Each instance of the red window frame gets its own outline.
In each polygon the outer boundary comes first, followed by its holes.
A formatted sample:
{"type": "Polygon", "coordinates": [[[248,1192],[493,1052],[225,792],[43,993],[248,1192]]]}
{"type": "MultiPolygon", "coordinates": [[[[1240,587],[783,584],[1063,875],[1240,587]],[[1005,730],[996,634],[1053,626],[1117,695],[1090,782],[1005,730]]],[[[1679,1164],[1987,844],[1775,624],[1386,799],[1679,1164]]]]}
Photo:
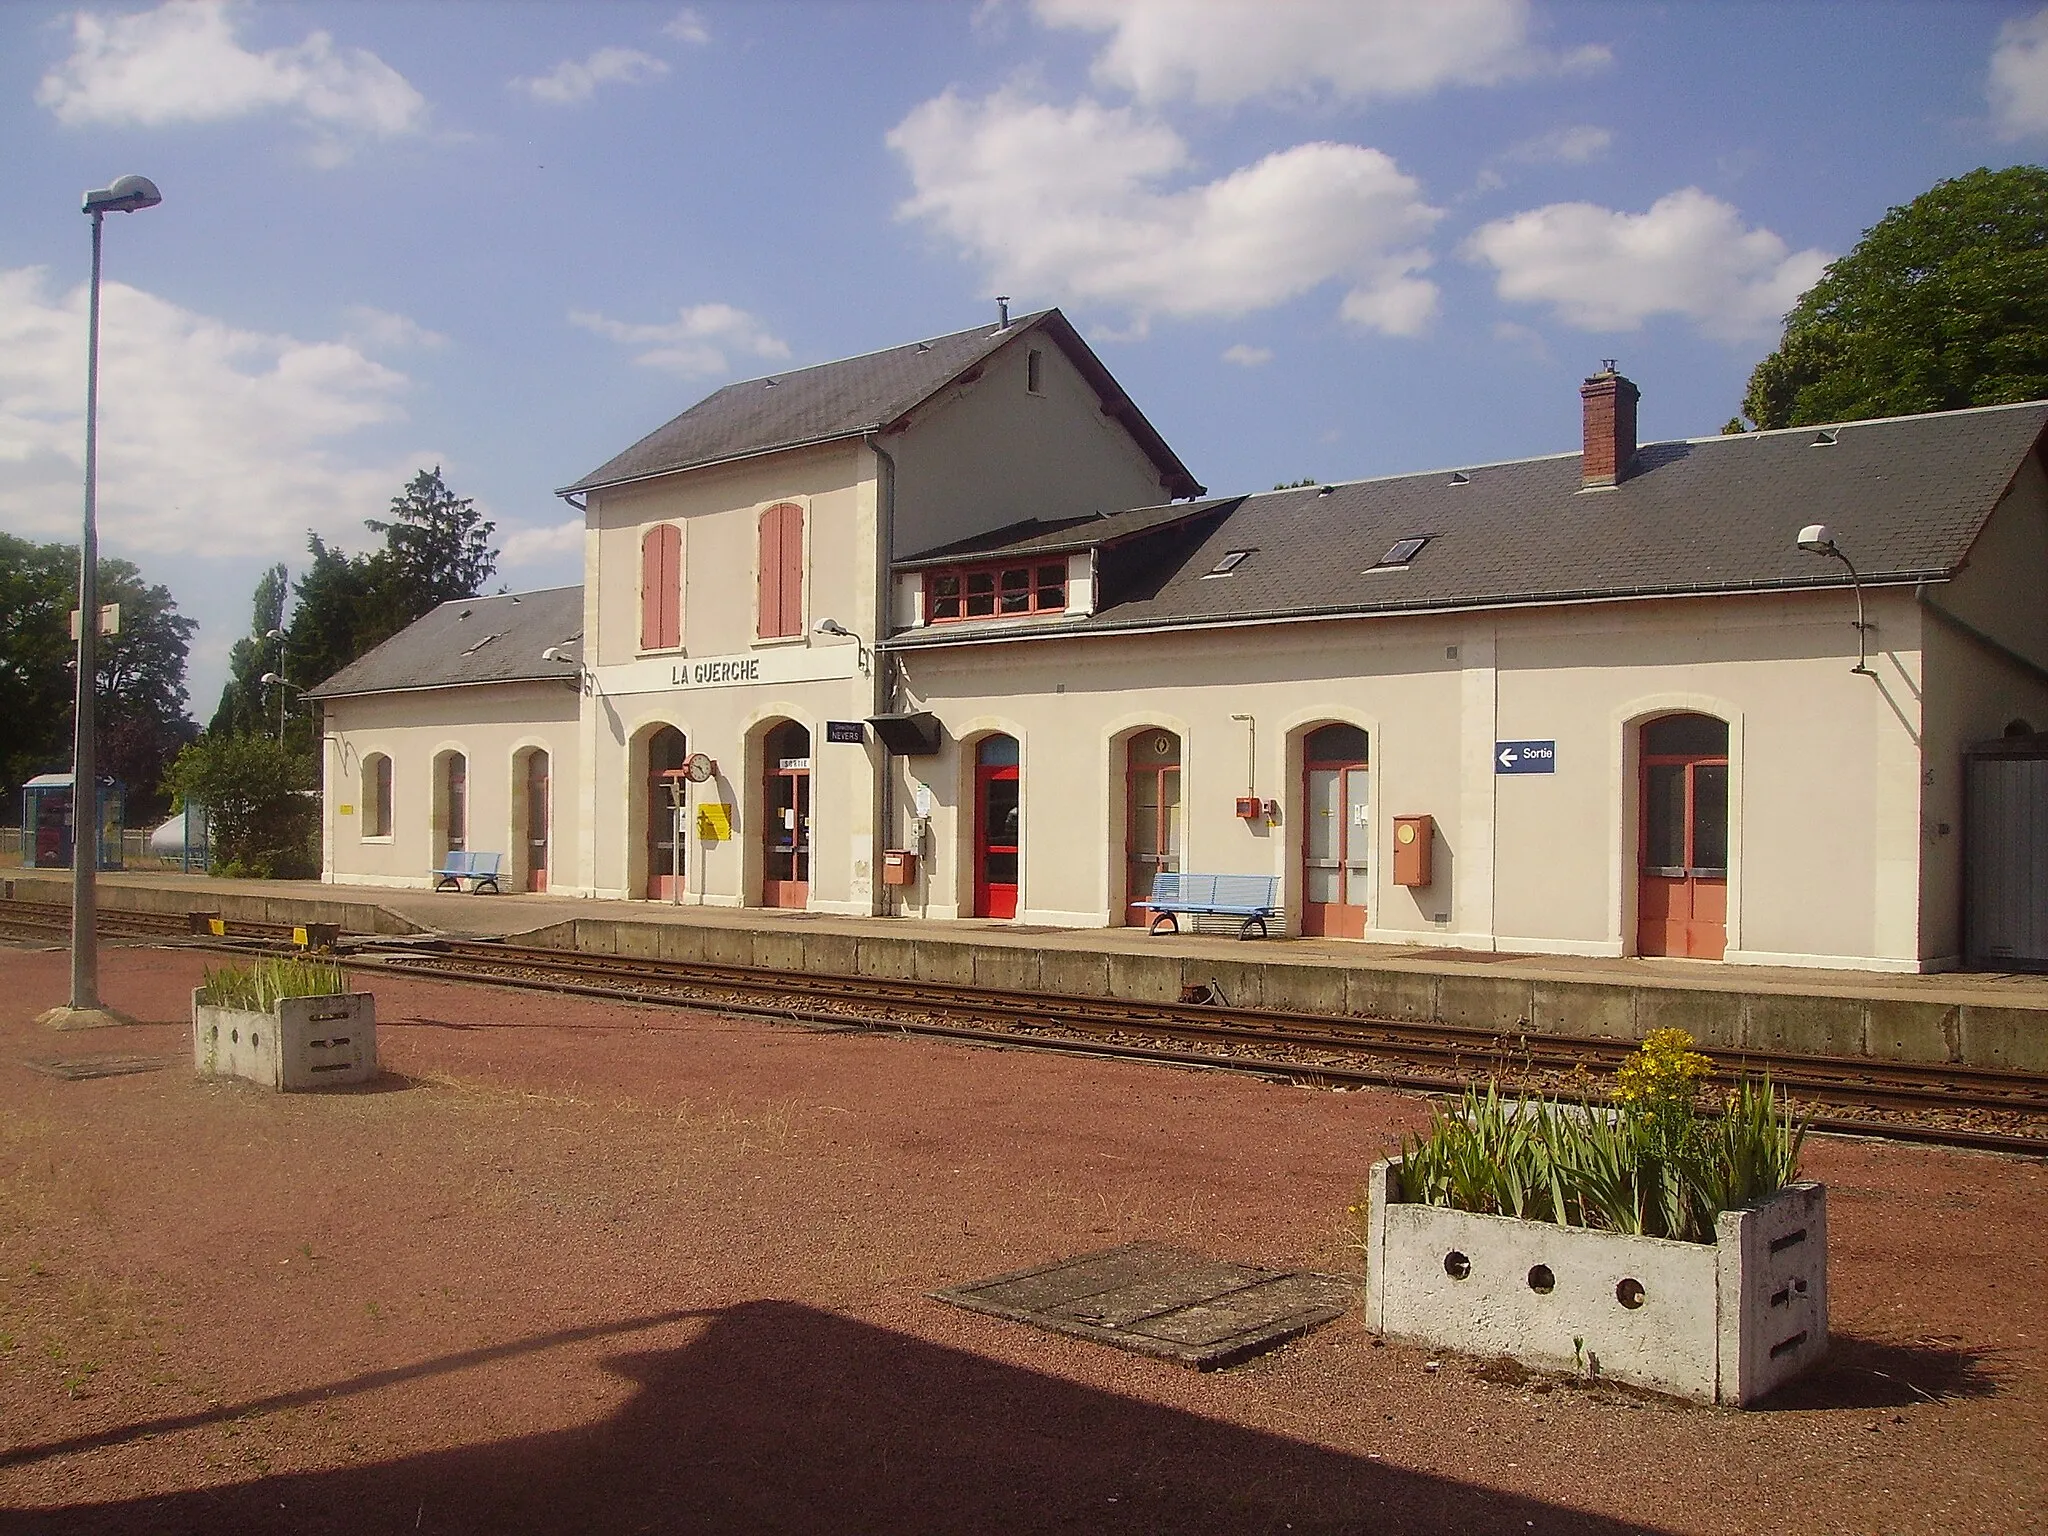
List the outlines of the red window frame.
{"type": "Polygon", "coordinates": [[[1067,562],[1063,559],[965,566],[928,571],[923,579],[926,623],[958,622],[1066,611],[1068,583],[1067,562]]]}
{"type": "Polygon", "coordinates": [[[676,524],[661,524],[649,529],[643,536],[641,584],[641,650],[673,650],[681,646],[680,606],[681,602],[681,530],[676,524]]]}

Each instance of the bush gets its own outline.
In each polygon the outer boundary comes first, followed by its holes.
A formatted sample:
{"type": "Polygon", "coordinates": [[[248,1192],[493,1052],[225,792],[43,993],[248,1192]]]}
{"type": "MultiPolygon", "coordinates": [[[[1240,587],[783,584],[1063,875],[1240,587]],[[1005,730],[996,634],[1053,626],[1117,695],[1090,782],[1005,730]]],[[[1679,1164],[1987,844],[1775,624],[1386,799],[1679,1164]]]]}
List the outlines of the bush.
{"type": "Polygon", "coordinates": [[[314,878],[320,873],[318,833],[319,801],[313,790],[313,765],[307,758],[263,735],[210,735],[181,751],[168,773],[165,787],[208,808],[216,874],[257,878],[314,878]]]}
{"type": "Polygon", "coordinates": [[[273,1011],[278,1001],[286,997],[331,996],[348,992],[346,971],[337,963],[293,957],[264,959],[249,965],[205,969],[199,999],[203,1005],[266,1013],[273,1011]]]}
{"type": "Polygon", "coordinates": [[[1795,1179],[1806,1126],[1794,1122],[1767,1079],[1738,1083],[1715,1114],[1701,1107],[1700,1084],[1711,1066],[1680,1029],[1653,1032],[1617,1073],[1612,1110],[1534,1098],[1500,1099],[1493,1088],[1469,1090],[1455,1109],[1437,1111],[1428,1135],[1403,1147],[1402,1192],[1405,1200],[1470,1211],[1698,1242],[1712,1242],[1717,1214],[1761,1201],[1795,1179]]]}

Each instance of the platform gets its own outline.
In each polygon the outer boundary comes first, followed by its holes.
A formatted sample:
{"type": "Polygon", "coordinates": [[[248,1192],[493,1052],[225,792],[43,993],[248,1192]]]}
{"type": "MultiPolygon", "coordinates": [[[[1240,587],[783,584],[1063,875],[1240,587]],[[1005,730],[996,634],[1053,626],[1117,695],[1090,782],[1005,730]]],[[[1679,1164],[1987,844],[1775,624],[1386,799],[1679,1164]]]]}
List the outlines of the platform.
{"type": "MultiPolygon", "coordinates": [[[[1711,1048],[1773,1050],[2048,1071],[2048,975],[2000,973],[1908,974],[1756,967],[1645,957],[1605,958],[1494,953],[1319,939],[1150,934],[1138,929],[1050,929],[991,920],[934,921],[531,895],[487,896],[306,882],[238,880],[172,873],[106,873],[97,882],[103,908],[176,912],[210,909],[230,919],[284,923],[333,922],[352,932],[497,937],[599,954],[765,966],[817,974],[864,974],[1082,996],[1175,1002],[1189,987],[1206,987],[1231,1005],[1440,1022],[1497,1030],[1627,1039],[1664,1027],[1683,1027],[1711,1048]]],[[[63,871],[14,871],[3,886],[16,899],[67,902],[70,876],[63,871]]]]}

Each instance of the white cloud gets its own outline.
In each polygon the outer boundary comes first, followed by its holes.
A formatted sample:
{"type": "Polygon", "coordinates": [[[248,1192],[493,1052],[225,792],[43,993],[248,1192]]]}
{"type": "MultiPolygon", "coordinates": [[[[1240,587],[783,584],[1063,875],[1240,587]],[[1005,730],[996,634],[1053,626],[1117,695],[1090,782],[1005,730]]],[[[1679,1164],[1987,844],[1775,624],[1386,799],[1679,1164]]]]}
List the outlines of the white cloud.
{"type": "Polygon", "coordinates": [[[1435,309],[1435,285],[1415,276],[1432,261],[1424,242],[1442,213],[1424,201],[1419,185],[1380,150],[1329,142],[1299,144],[1205,183],[1169,190],[1164,185],[1191,166],[1187,146],[1169,126],[1134,112],[1084,100],[1069,108],[1039,104],[1007,88],[977,104],[948,92],[915,108],[886,139],[908,163],[916,193],[898,209],[902,217],[925,219],[987,265],[1000,287],[1127,305],[1139,314],[1238,316],[1278,304],[1334,279],[1351,284],[1344,313],[1363,324],[1402,334],[1418,329],[1435,309]]]}
{"type": "Polygon", "coordinates": [[[707,26],[699,13],[692,8],[684,8],[660,29],[664,35],[677,41],[692,45],[705,45],[710,41],[710,34],[707,26]]]}
{"type": "Polygon", "coordinates": [[[2001,138],[2012,139],[2048,132],[2048,7],[2029,17],[2011,19],[2002,26],[1992,59],[1987,89],[1996,128],[2001,138]]]}
{"type": "MultiPolygon", "coordinates": [[[[367,463],[340,445],[353,431],[401,417],[398,401],[410,381],[349,345],[239,330],[126,285],[110,282],[104,287],[98,480],[101,524],[111,548],[208,556],[291,555],[301,550],[307,528],[348,532],[387,504],[394,488],[439,456],[422,451],[395,462],[367,463]]],[[[85,288],[53,296],[41,268],[0,270],[0,526],[39,537],[75,537],[83,440],[85,288]]]]}
{"type": "Polygon", "coordinates": [[[437,349],[447,344],[448,337],[423,326],[406,316],[368,306],[352,306],[346,312],[348,328],[344,338],[359,349],[370,350],[437,349]]]}
{"type": "Polygon", "coordinates": [[[1272,360],[1274,354],[1272,349],[1239,343],[1227,348],[1222,354],[1223,360],[1238,366],[1249,368],[1262,366],[1272,360]]]}
{"type": "Polygon", "coordinates": [[[1575,125],[1559,128],[1513,145],[1504,154],[1503,159],[1525,164],[1583,164],[1604,156],[1612,146],[1614,134],[1606,128],[1593,125],[1575,125]]]}
{"type": "Polygon", "coordinates": [[[513,79],[509,85],[526,93],[537,101],[558,105],[576,104],[589,98],[601,83],[641,84],[668,74],[669,66],[664,60],[638,50],[620,47],[603,47],[593,52],[585,61],[564,60],[543,76],[513,79]]]}
{"type": "Polygon", "coordinates": [[[504,533],[500,547],[500,564],[508,568],[550,565],[581,556],[585,529],[583,519],[572,518],[553,525],[514,528],[504,533]]]}
{"type": "Polygon", "coordinates": [[[570,322],[626,345],[643,348],[633,359],[638,364],[686,375],[715,375],[729,371],[732,358],[780,359],[790,356],[787,344],[770,333],[758,319],[738,308],[720,302],[680,308],[675,321],[655,324],[624,323],[590,311],[571,311],[570,322]]]}
{"type": "Polygon", "coordinates": [[[1495,267],[1497,292],[1504,301],[1547,304],[1562,323],[1590,331],[1631,331],[1656,314],[1674,314],[1691,319],[1704,334],[1726,340],[1751,340],[1775,334],[1783,314],[1820,275],[1831,257],[1816,249],[1792,253],[1784,240],[1767,229],[1745,227],[1737,210],[1695,187],[1667,194],[1642,215],[1616,211],[1585,203],[1559,203],[1482,225],[1464,244],[1468,259],[1495,267]]]}
{"type": "Polygon", "coordinates": [[[1605,48],[1587,47],[1560,56],[1531,42],[1529,0],[1286,0],[1036,0],[1036,14],[1048,26],[1113,34],[1093,66],[1097,80],[1127,89],[1146,102],[1185,97],[1217,105],[1271,95],[1298,96],[1320,88],[1351,98],[1416,96],[1450,85],[1488,85],[1516,77],[1605,64],[1609,56],[1605,48]]]}
{"type": "Polygon", "coordinates": [[[266,111],[287,111],[315,133],[314,158],[329,165],[347,157],[354,142],[365,137],[392,137],[420,130],[428,113],[424,99],[404,77],[368,50],[336,46],[328,33],[316,30],[295,46],[254,52],[242,47],[235,35],[240,6],[225,0],[169,0],[155,10],[109,17],[83,11],[73,17],[73,53],[41,79],[35,99],[68,125],[158,126],[227,120],[266,111]]]}

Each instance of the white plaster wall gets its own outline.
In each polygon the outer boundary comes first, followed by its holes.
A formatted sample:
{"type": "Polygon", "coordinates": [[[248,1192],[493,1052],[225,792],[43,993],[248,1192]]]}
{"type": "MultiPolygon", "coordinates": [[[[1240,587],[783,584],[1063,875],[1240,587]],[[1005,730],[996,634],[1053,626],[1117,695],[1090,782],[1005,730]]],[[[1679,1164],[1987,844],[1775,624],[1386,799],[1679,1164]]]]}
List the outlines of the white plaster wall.
{"type": "Polygon", "coordinates": [[[1970,550],[1966,564],[1953,581],[1932,586],[1929,594],[1942,606],[2039,666],[2048,667],[2048,546],[2048,474],[2044,472],[2040,453],[2028,457],[1970,550]]]}
{"type": "Polygon", "coordinates": [[[561,683],[515,683],[385,694],[329,701],[324,710],[323,791],[324,879],[334,883],[428,886],[437,853],[432,815],[432,762],[442,751],[459,750],[467,756],[468,848],[503,853],[508,874],[526,832],[516,818],[515,753],[534,746],[551,753],[551,890],[573,890],[578,859],[578,816],[573,792],[579,779],[578,697],[561,683]],[[379,751],[393,761],[393,832],[387,840],[363,837],[362,763],[379,751]]]}

